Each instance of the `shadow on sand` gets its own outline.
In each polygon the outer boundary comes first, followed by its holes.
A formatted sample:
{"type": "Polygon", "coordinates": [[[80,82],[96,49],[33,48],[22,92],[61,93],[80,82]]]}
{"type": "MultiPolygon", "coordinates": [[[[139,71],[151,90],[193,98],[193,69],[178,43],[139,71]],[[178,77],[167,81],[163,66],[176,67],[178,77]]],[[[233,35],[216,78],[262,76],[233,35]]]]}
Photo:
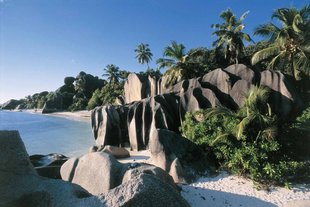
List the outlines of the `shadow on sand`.
{"type": "Polygon", "coordinates": [[[235,194],[231,193],[214,190],[206,189],[187,185],[183,185],[185,186],[182,186],[182,195],[188,202],[191,206],[200,207],[210,206],[215,207],[271,207],[276,207],[277,205],[262,200],[255,197],[235,194]]]}

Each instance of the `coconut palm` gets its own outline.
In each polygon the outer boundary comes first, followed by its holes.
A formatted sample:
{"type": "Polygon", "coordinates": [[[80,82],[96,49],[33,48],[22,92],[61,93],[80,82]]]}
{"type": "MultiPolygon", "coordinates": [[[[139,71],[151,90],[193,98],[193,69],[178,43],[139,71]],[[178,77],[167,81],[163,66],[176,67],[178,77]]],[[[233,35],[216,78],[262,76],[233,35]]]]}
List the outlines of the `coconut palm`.
{"type": "Polygon", "coordinates": [[[108,64],[104,70],[106,72],[101,76],[103,76],[107,77],[107,81],[108,80],[110,84],[118,84],[120,82],[121,76],[121,72],[119,68],[120,67],[118,67],[113,64],[109,64],[109,66],[108,64]]]}
{"type": "Polygon", "coordinates": [[[243,40],[249,42],[253,42],[249,35],[241,31],[246,27],[242,22],[249,12],[245,12],[238,20],[229,8],[228,10],[221,12],[220,17],[225,21],[221,24],[212,24],[211,27],[217,30],[212,34],[217,36],[217,40],[212,44],[218,49],[223,50],[226,60],[230,63],[238,63],[238,57],[242,54],[244,49],[244,45],[243,40]]]}
{"type": "Polygon", "coordinates": [[[272,58],[268,66],[269,69],[273,69],[280,61],[287,60],[290,65],[291,70],[291,74],[294,76],[295,80],[299,80],[302,71],[305,74],[309,75],[310,63],[310,6],[308,5],[299,10],[295,8],[284,8],[278,9],[272,14],[272,19],[276,19],[282,23],[281,28],[271,22],[266,24],[260,25],[255,29],[254,35],[260,35],[267,38],[270,43],[268,47],[259,51],[253,55],[252,60],[253,65],[265,59],[272,58]]]}
{"type": "Polygon", "coordinates": [[[159,69],[163,68],[167,68],[166,72],[164,74],[167,78],[166,87],[173,85],[179,81],[187,76],[186,72],[183,67],[182,69],[182,64],[185,63],[186,59],[185,47],[183,44],[179,44],[175,41],[172,41],[170,45],[164,48],[164,52],[163,54],[164,58],[159,58],[156,63],[157,63],[159,69]]]}
{"type": "Polygon", "coordinates": [[[135,50],[134,50],[136,54],[136,58],[140,64],[144,64],[146,63],[149,69],[149,64],[148,64],[152,59],[153,54],[152,54],[148,44],[144,44],[142,43],[140,44],[139,44],[135,50]]]}
{"type": "Polygon", "coordinates": [[[220,107],[215,108],[211,109],[207,115],[207,117],[214,116],[220,116],[227,120],[234,120],[236,125],[229,130],[233,131],[227,131],[219,136],[215,138],[212,144],[216,144],[229,136],[233,135],[234,138],[238,140],[257,141],[257,139],[274,139],[276,131],[275,125],[275,121],[274,117],[271,112],[271,108],[267,102],[269,92],[266,88],[260,87],[255,86],[249,90],[247,94],[245,94],[244,105],[236,112],[226,108],[220,107]]]}

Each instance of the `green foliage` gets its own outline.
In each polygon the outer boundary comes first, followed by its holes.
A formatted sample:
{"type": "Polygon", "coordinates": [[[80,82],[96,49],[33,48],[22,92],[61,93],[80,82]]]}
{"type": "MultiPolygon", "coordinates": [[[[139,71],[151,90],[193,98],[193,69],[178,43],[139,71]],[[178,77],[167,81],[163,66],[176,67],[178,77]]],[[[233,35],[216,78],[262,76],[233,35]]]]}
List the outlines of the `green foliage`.
{"type": "Polygon", "coordinates": [[[137,61],[141,64],[145,64],[146,63],[149,69],[149,65],[148,64],[152,59],[153,54],[152,54],[148,44],[144,44],[142,43],[140,44],[139,44],[135,50],[136,56],[137,61]]]}
{"type": "Polygon", "coordinates": [[[290,152],[289,156],[295,159],[299,160],[310,159],[310,150],[309,152],[310,144],[310,104],[308,107],[304,109],[302,113],[291,123],[286,123],[281,125],[281,133],[279,137],[282,139],[280,139],[282,146],[283,144],[283,151],[288,152],[290,152]]]}
{"type": "Polygon", "coordinates": [[[95,77],[90,74],[87,74],[83,71],[79,73],[79,74],[76,78],[75,89],[76,93],[82,93],[87,99],[91,98],[92,94],[95,90],[104,86],[106,82],[104,80],[100,79],[96,76],[95,77]]]}
{"type": "Polygon", "coordinates": [[[87,99],[86,97],[82,97],[74,96],[73,98],[73,102],[68,108],[69,111],[72,111],[85,110],[87,105],[87,99]]]}
{"type": "Polygon", "coordinates": [[[221,24],[213,24],[211,27],[217,30],[212,34],[217,36],[217,40],[213,44],[216,48],[224,53],[226,60],[230,63],[238,63],[239,56],[243,53],[244,47],[243,41],[252,42],[253,41],[248,34],[242,32],[245,26],[242,22],[249,12],[245,12],[238,20],[229,8],[228,10],[222,12],[220,15],[224,22],[221,24]]]}
{"type": "Polygon", "coordinates": [[[140,72],[139,74],[144,76],[146,77],[150,76],[158,80],[161,76],[162,78],[162,75],[159,69],[153,70],[155,69],[149,68],[145,71],[144,72],[140,72]]]}
{"type": "Polygon", "coordinates": [[[119,85],[117,84],[122,84],[123,81],[126,80],[129,73],[126,71],[120,70],[120,68],[112,64],[108,64],[104,70],[106,72],[101,76],[103,76],[107,77],[108,83],[110,84],[119,85]]]}
{"type": "Polygon", "coordinates": [[[65,85],[73,85],[74,81],[75,81],[75,78],[73,77],[65,77],[64,81],[65,85]]]}
{"type": "Polygon", "coordinates": [[[87,107],[88,110],[90,110],[96,107],[97,106],[99,106],[107,104],[114,104],[117,97],[121,96],[123,93],[123,89],[122,85],[108,84],[106,84],[101,90],[97,89],[93,94],[93,95],[89,101],[87,107]]]}
{"type": "Polygon", "coordinates": [[[165,87],[171,86],[175,84],[181,80],[185,78],[187,78],[190,73],[190,71],[188,71],[184,68],[182,67],[183,63],[185,63],[186,59],[185,52],[185,47],[183,44],[179,44],[175,41],[172,41],[170,45],[164,48],[163,56],[165,56],[163,58],[159,58],[156,62],[158,65],[159,69],[163,68],[167,68],[167,69],[164,75],[167,76],[167,81],[165,85],[165,87]]]}
{"type": "Polygon", "coordinates": [[[304,76],[310,76],[310,55],[309,51],[310,43],[309,39],[310,35],[310,5],[305,6],[299,10],[295,8],[282,8],[275,10],[272,16],[272,19],[276,19],[282,23],[282,27],[278,27],[276,24],[270,23],[259,25],[256,29],[254,35],[260,35],[267,38],[270,43],[268,47],[257,52],[253,55],[252,60],[253,65],[265,59],[271,58],[268,64],[269,69],[274,69],[275,66],[284,61],[290,65],[290,73],[296,80],[300,80],[304,76]]]}
{"type": "Polygon", "coordinates": [[[247,95],[244,102],[244,106],[235,112],[225,108],[218,108],[210,109],[193,113],[186,113],[184,121],[181,126],[181,130],[184,136],[205,149],[211,149],[222,166],[228,169],[232,172],[249,177],[255,181],[262,183],[268,183],[285,184],[293,177],[297,177],[296,173],[310,168],[303,162],[298,162],[293,160],[282,150],[283,146],[276,138],[277,133],[276,126],[276,119],[271,113],[270,108],[266,101],[268,97],[268,91],[261,88],[253,88],[247,95]]]}

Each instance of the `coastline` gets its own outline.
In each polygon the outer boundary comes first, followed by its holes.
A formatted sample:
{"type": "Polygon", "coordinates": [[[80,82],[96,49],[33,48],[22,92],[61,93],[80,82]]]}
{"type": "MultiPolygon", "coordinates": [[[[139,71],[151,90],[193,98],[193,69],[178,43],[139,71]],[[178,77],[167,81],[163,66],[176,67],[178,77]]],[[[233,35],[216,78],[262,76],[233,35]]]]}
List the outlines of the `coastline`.
{"type": "Polygon", "coordinates": [[[58,112],[49,113],[45,114],[42,114],[42,109],[25,109],[27,110],[23,110],[20,112],[32,113],[36,114],[52,116],[65,118],[67,119],[79,121],[87,122],[91,123],[90,122],[91,111],[84,110],[72,112],[68,111],[58,112]]]}

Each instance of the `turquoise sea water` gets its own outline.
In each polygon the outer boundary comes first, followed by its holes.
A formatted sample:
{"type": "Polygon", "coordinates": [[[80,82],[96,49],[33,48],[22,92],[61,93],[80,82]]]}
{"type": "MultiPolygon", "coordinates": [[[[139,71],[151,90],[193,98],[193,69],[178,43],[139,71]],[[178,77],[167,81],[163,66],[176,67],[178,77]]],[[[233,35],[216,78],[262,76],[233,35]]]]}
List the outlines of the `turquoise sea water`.
{"type": "Polygon", "coordinates": [[[29,155],[38,154],[60,153],[69,156],[77,156],[87,152],[89,147],[95,145],[95,142],[91,130],[90,123],[81,121],[67,119],[65,118],[46,115],[34,114],[22,112],[0,111],[0,130],[18,130],[27,150],[29,155]]]}

